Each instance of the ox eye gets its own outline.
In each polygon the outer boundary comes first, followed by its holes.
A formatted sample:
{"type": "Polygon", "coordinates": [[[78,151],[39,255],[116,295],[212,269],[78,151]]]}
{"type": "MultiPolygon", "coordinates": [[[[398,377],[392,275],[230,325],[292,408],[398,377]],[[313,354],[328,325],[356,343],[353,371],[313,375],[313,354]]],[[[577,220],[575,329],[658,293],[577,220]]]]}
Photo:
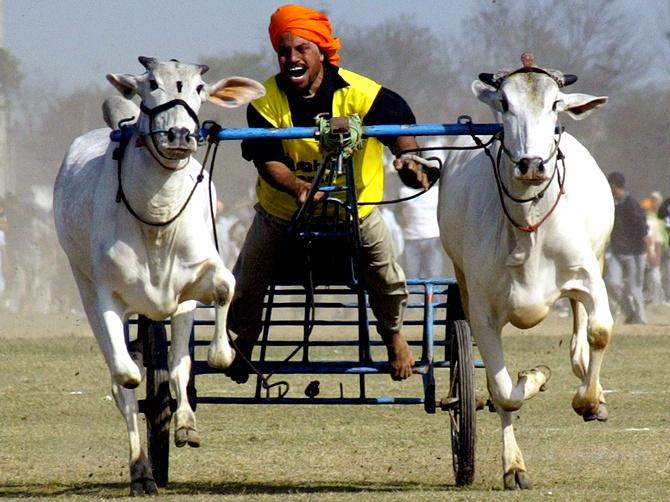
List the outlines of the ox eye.
{"type": "Polygon", "coordinates": [[[182,92],[183,85],[182,81],[177,81],[176,84],[177,92],[180,93],[182,92]]]}
{"type": "Polygon", "coordinates": [[[556,100],[552,105],[552,111],[557,111],[558,108],[560,104],[560,100],[556,100]]]}
{"type": "Polygon", "coordinates": [[[202,92],[204,88],[204,84],[201,84],[196,87],[196,89],[197,93],[201,93],[202,92]]]}
{"type": "Polygon", "coordinates": [[[158,89],[158,85],[156,81],[157,80],[151,79],[149,81],[150,88],[151,90],[155,90],[158,89]]]}
{"type": "Polygon", "coordinates": [[[507,112],[509,108],[508,102],[506,99],[502,98],[500,101],[500,102],[503,112],[507,112]]]}

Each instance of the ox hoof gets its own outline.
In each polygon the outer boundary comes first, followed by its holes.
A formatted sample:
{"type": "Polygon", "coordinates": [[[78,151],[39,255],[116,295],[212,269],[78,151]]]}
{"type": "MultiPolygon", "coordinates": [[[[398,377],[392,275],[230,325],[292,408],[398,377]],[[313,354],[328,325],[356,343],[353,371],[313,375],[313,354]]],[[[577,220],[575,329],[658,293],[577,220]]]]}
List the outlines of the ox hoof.
{"type": "Polygon", "coordinates": [[[139,478],[131,481],[130,494],[131,497],[149,495],[158,495],[158,489],[155,481],[151,478],[139,478]]]}
{"type": "Polygon", "coordinates": [[[608,419],[608,412],[606,407],[604,403],[601,403],[598,408],[596,412],[586,413],[582,415],[583,421],[587,422],[596,420],[602,422],[606,422],[608,419]]]}
{"type": "Polygon", "coordinates": [[[221,349],[213,342],[210,346],[208,351],[207,360],[209,366],[214,368],[223,369],[229,368],[233,362],[235,358],[235,350],[231,349],[227,351],[221,349]]]}
{"type": "Polygon", "coordinates": [[[191,447],[195,448],[199,447],[201,443],[201,439],[199,434],[194,428],[186,427],[179,427],[175,432],[174,438],[175,444],[179,448],[183,447],[188,444],[191,447]]]}
{"type": "Polygon", "coordinates": [[[504,474],[503,478],[504,486],[505,490],[522,490],[531,488],[531,483],[530,478],[525,471],[511,471],[504,474]]]}
{"type": "Polygon", "coordinates": [[[531,376],[540,381],[542,377],[539,375],[542,375],[544,379],[544,382],[540,384],[539,391],[544,392],[546,389],[546,383],[550,380],[551,376],[551,371],[549,367],[544,365],[540,365],[532,369],[520,371],[517,376],[519,380],[524,377],[529,377],[531,376]]]}

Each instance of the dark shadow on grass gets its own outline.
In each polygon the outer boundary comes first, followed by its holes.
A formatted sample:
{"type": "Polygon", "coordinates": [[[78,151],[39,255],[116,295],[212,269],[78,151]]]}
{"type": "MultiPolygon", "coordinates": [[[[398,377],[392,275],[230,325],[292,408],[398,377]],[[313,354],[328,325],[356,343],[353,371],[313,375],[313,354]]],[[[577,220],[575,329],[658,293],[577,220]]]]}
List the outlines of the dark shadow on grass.
{"type": "MultiPolygon", "coordinates": [[[[203,495],[314,495],[332,493],[376,493],[421,491],[428,492],[462,491],[468,489],[451,485],[427,485],[411,482],[386,484],[374,482],[368,483],[336,483],[308,484],[275,482],[200,482],[171,482],[167,487],[159,489],[159,494],[165,496],[203,495]]],[[[98,483],[90,482],[77,485],[69,485],[53,483],[33,483],[0,485],[0,498],[12,498],[16,499],[42,497],[85,496],[111,498],[123,498],[128,496],[129,483],[98,483]]]]}

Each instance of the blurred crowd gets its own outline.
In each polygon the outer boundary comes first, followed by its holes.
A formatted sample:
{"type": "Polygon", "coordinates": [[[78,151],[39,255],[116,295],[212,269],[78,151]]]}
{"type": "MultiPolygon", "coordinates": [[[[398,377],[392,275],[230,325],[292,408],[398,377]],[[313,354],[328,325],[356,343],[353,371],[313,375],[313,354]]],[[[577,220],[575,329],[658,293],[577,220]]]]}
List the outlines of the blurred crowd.
{"type": "Polygon", "coordinates": [[[628,190],[625,177],[620,172],[612,172],[608,176],[615,204],[615,217],[614,226],[606,254],[605,267],[605,280],[613,314],[627,324],[647,324],[647,306],[670,305],[670,198],[665,198],[658,190],[639,200],[628,190]]]}

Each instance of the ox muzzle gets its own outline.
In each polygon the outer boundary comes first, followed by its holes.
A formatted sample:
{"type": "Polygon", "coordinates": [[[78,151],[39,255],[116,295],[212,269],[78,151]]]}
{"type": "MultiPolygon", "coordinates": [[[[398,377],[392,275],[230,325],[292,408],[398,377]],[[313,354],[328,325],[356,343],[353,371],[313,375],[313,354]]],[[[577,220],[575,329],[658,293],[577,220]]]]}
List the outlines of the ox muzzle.
{"type": "Polygon", "coordinates": [[[152,108],[147,107],[144,103],[140,103],[140,110],[149,117],[149,131],[148,136],[150,136],[154,147],[158,154],[167,159],[184,158],[197,150],[197,141],[199,137],[200,123],[197,114],[190,106],[187,102],[181,99],[174,99],[152,108]],[[173,126],[166,129],[154,129],[155,118],[160,114],[179,106],[183,108],[194,122],[195,125],[193,133],[189,128],[185,127],[173,126]]]}

